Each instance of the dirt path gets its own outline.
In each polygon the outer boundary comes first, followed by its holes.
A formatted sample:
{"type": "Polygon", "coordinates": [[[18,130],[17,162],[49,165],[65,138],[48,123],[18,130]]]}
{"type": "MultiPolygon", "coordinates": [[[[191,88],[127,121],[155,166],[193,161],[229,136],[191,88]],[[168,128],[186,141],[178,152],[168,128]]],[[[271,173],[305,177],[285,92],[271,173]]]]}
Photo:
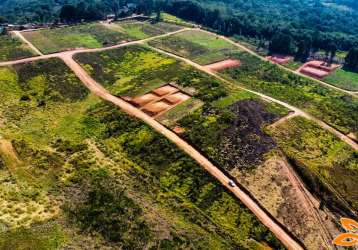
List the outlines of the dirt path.
{"type": "Polygon", "coordinates": [[[330,243],[333,239],[333,237],[323,221],[323,220],[318,210],[320,203],[317,199],[314,198],[312,194],[308,191],[305,185],[301,179],[297,174],[290,164],[288,163],[286,158],[284,158],[285,160],[285,164],[287,172],[287,175],[291,182],[300,192],[299,192],[305,202],[306,207],[311,214],[312,214],[319,225],[320,225],[319,228],[321,232],[322,239],[323,239],[326,245],[325,247],[328,249],[335,249],[335,247],[330,243]]]}
{"type": "MultiPolygon", "coordinates": [[[[273,98],[258,92],[241,87],[236,85],[236,87],[244,90],[259,96],[266,100],[282,105],[290,110],[294,111],[295,116],[301,116],[305,118],[313,121],[326,130],[337,136],[340,139],[350,145],[353,149],[358,151],[358,144],[350,138],[334,128],[322,121],[316,118],[300,109],[293,106],[287,103],[273,98]]],[[[177,58],[179,60],[183,61],[192,66],[208,74],[213,76],[222,81],[232,86],[233,83],[223,78],[215,73],[200,65],[190,60],[168,52],[162,50],[157,48],[150,47],[160,53],[165,54],[169,56],[177,58]]]]}
{"type": "MultiPolygon", "coordinates": [[[[53,58],[60,57],[68,55],[73,55],[78,53],[99,52],[123,47],[133,45],[140,44],[156,39],[164,37],[169,36],[186,31],[191,30],[191,28],[186,28],[171,32],[160,35],[151,37],[145,39],[128,42],[111,46],[107,47],[91,49],[78,49],[67,51],[60,52],[44,55],[40,52],[40,56],[31,57],[23,59],[17,60],[8,61],[4,62],[0,62],[0,67],[3,66],[7,66],[24,63],[40,60],[48,59],[53,58]]],[[[27,43],[37,50],[38,52],[38,49],[23,37],[20,32],[16,31],[22,39],[25,39],[27,43]]]]}
{"type": "Polygon", "coordinates": [[[22,164],[22,163],[18,157],[10,141],[3,139],[0,138],[0,151],[5,158],[9,160],[7,161],[12,164],[8,164],[12,169],[17,168],[15,167],[22,164]]]}
{"type": "Polygon", "coordinates": [[[299,76],[315,81],[315,82],[330,88],[344,93],[355,97],[358,97],[358,92],[354,91],[350,91],[343,89],[337,87],[320,80],[311,77],[294,70],[290,69],[279,64],[274,63],[264,57],[261,56],[255,52],[240,44],[233,41],[227,37],[216,34],[202,29],[196,28],[196,29],[221,38],[222,39],[230,43],[244,51],[245,51],[254,56],[264,61],[270,62],[270,63],[274,64],[283,69],[291,72],[299,76]]]}
{"type": "Polygon", "coordinates": [[[196,150],[190,145],[174,133],[149,116],[123,100],[112,95],[99,84],[91,78],[83,68],[73,60],[70,55],[60,56],[64,61],[75,73],[79,78],[91,91],[93,93],[103,99],[112,103],[125,112],[141,120],[169,139],[196,161],[213,176],[217,179],[248,207],[258,218],[261,222],[269,228],[284,245],[290,249],[303,249],[291,236],[274,221],[244,192],[238,187],[232,187],[227,183],[231,180],[196,150]]]}
{"type": "Polygon", "coordinates": [[[31,43],[19,32],[21,31],[12,31],[12,33],[16,35],[18,37],[25,43],[35,52],[37,53],[35,54],[42,55],[44,54],[39,50],[31,43]]]}

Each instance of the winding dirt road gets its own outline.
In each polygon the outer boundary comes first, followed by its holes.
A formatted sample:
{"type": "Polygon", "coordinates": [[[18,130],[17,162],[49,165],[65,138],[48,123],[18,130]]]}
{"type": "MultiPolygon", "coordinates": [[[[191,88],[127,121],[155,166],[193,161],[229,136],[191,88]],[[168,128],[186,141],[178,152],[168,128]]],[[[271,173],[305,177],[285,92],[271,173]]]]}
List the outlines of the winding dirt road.
{"type": "MultiPolygon", "coordinates": [[[[92,49],[83,49],[56,53],[48,55],[42,55],[35,57],[24,59],[0,63],[0,66],[5,66],[45,59],[53,58],[57,57],[62,59],[75,73],[82,82],[90,89],[92,93],[101,98],[112,103],[127,113],[143,121],[160,133],[169,139],[196,161],[213,176],[217,179],[248,207],[258,218],[263,224],[267,226],[286,247],[290,249],[303,249],[298,242],[294,239],[279,225],[247,194],[238,187],[232,187],[228,184],[230,179],[209,161],[190,145],[183,140],[173,132],[162,125],[152,118],[123,100],[112,95],[98,83],[92,79],[82,67],[78,63],[73,60],[73,56],[78,53],[97,52],[114,49],[131,45],[142,44],[148,41],[162,37],[168,36],[188,30],[194,30],[191,28],[186,28],[177,31],[137,41],[130,42],[104,48],[92,49]]],[[[301,110],[286,103],[275,99],[260,93],[240,87],[242,89],[257,95],[265,99],[279,104],[295,112],[293,116],[299,115],[314,121],[324,128],[337,136],[358,151],[358,145],[348,137],[321,121],[315,118],[301,110]]],[[[161,50],[154,48],[153,49],[159,52],[178,59],[187,63],[202,71],[203,71],[230,85],[234,84],[199,65],[189,60],[161,50]]],[[[227,38],[224,38],[244,50],[247,50],[251,55],[255,53],[235,43],[227,38]]]]}
{"type": "Polygon", "coordinates": [[[125,112],[143,121],[150,126],[173,142],[181,149],[200,164],[200,165],[227,188],[251,210],[265,226],[267,226],[288,249],[292,249],[299,250],[303,249],[299,243],[298,243],[279,225],[263,210],[242,190],[238,187],[231,187],[229,184],[230,179],[215,166],[190,145],[170,130],[143,112],[123,100],[112,95],[88,75],[86,71],[76,62],[72,58],[71,54],[64,54],[60,56],[66,64],[69,67],[74,71],[77,76],[90,90],[95,95],[115,105],[125,112]]]}

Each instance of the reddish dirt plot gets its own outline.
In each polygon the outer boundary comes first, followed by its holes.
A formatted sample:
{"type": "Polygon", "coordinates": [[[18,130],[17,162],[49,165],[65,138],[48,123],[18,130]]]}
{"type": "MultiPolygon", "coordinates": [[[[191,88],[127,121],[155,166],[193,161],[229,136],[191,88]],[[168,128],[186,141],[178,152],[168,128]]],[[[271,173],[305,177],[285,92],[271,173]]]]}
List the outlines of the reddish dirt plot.
{"type": "Polygon", "coordinates": [[[182,92],[176,87],[172,85],[168,84],[153,90],[152,91],[141,96],[137,96],[133,98],[126,96],[122,97],[125,101],[129,102],[144,112],[153,117],[157,117],[167,111],[179,104],[191,98],[190,96],[182,92]]]}
{"type": "Polygon", "coordinates": [[[173,132],[175,132],[177,134],[183,134],[185,131],[185,129],[179,126],[175,126],[177,127],[174,127],[173,132]]]}
{"type": "Polygon", "coordinates": [[[148,104],[142,108],[142,112],[143,111],[153,116],[154,115],[156,115],[162,112],[171,107],[171,105],[163,101],[159,101],[157,102],[156,102],[148,104]]]}
{"type": "Polygon", "coordinates": [[[170,93],[177,92],[178,90],[178,89],[170,85],[165,85],[165,86],[158,88],[152,91],[154,93],[160,96],[162,96],[166,95],[170,93]]]}
{"type": "Polygon", "coordinates": [[[340,66],[336,64],[332,64],[328,65],[326,62],[320,61],[310,61],[298,69],[299,72],[301,73],[312,77],[321,79],[327,76],[332,72],[335,70],[340,67],[340,66]]]}
{"type": "Polygon", "coordinates": [[[169,95],[165,97],[165,100],[172,104],[175,104],[183,102],[189,99],[191,97],[183,93],[179,92],[177,93],[176,93],[169,95]]]}
{"type": "Polygon", "coordinates": [[[272,62],[283,65],[284,64],[288,63],[292,58],[291,56],[275,54],[267,57],[265,58],[269,60],[272,62]]]}
{"type": "Polygon", "coordinates": [[[239,60],[233,59],[229,59],[225,60],[211,64],[205,65],[204,67],[209,70],[214,71],[220,71],[229,68],[237,67],[241,65],[241,62],[239,60]]]}
{"type": "Polygon", "coordinates": [[[136,106],[140,106],[141,107],[149,103],[159,99],[160,97],[158,95],[151,93],[149,93],[138,97],[132,98],[130,102],[136,106]]]}

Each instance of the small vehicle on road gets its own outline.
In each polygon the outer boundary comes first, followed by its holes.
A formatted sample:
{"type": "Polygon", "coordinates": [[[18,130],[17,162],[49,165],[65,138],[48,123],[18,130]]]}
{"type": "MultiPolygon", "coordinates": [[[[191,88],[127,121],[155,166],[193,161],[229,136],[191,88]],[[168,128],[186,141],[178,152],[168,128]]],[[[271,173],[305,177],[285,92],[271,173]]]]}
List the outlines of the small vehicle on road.
{"type": "Polygon", "coordinates": [[[228,184],[232,187],[237,187],[236,183],[232,180],[229,180],[228,184]]]}

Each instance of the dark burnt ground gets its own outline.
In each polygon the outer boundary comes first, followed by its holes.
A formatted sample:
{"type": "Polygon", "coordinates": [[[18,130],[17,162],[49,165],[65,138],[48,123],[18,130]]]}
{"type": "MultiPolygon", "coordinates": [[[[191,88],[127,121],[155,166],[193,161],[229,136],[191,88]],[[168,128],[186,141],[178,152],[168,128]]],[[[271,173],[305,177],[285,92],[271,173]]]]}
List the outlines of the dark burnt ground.
{"type": "Polygon", "coordinates": [[[244,170],[252,169],[259,165],[264,159],[264,155],[276,147],[276,143],[270,136],[263,132],[263,127],[279,119],[280,115],[271,113],[268,109],[268,105],[262,101],[251,99],[239,101],[224,109],[220,109],[210,106],[205,106],[202,111],[198,111],[184,118],[179,122],[181,127],[185,128],[184,139],[189,142],[201,151],[214,162],[228,171],[237,168],[244,170]]]}
{"type": "Polygon", "coordinates": [[[255,100],[244,100],[236,103],[229,107],[230,111],[235,115],[229,128],[225,129],[221,134],[221,141],[219,147],[219,151],[224,160],[224,165],[227,170],[237,167],[244,169],[251,168],[260,163],[263,159],[263,155],[276,147],[276,143],[270,136],[263,132],[262,128],[266,125],[271,124],[279,118],[277,115],[267,112],[263,103],[255,100]]]}

